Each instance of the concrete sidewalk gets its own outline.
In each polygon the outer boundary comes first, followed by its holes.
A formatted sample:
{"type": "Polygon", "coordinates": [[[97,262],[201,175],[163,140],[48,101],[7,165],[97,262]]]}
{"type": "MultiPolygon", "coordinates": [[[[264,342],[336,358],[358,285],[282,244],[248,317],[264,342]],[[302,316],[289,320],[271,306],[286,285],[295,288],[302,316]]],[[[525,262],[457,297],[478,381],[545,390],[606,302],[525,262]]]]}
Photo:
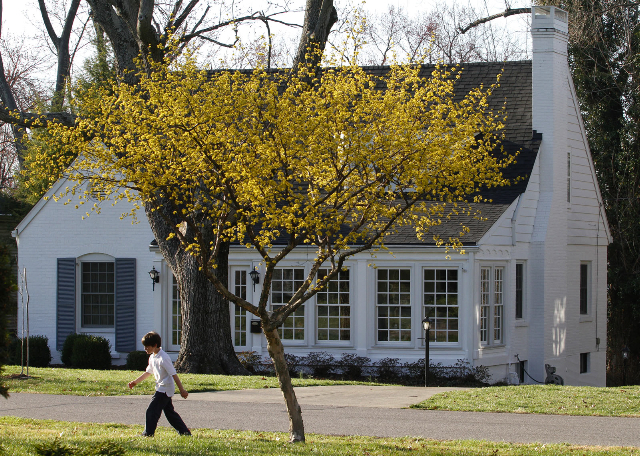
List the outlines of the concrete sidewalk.
{"type": "MultiPolygon", "coordinates": [[[[441,387],[419,387],[385,386],[342,385],[328,387],[324,386],[294,388],[296,395],[301,406],[356,407],[397,408],[405,408],[423,401],[436,394],[456,390],[464,390],[469,388],[441,387]]],[[[248,403],[281,404],[283,400],[282,392],[276,388],[230,391],[204,392],[190,393],[189,399],[216,402],[237,402],[248,403]]]]}
{"type": "MultiPolygon", "coordinates": [[[[307,433],[338,435],[365,435],[383,437],[414,436],[441,440],[472,439],[519,443],[566,443],[578,445],[623,446],[640,447],[640,418],[620,418],[517,414],[432,411],[402,408],[422,400],[435,392],[444,392],[446,388],[373,387],[363,386],[296,387],[307,433]]],[[[199,428],[288,432],[288,415],[279,389],[256,390],[192,393],[186,401],[175,395],[173,404],[196,436],[199,428]]],[[[103,423],[142,424],[150,396],[83,397],[20,393],[13,393],[9,400],[0,399],[0,416],[14,416],[38,419],[103,423]]],[[[159,425],[169,426],[163,415],[159,425]]]]}

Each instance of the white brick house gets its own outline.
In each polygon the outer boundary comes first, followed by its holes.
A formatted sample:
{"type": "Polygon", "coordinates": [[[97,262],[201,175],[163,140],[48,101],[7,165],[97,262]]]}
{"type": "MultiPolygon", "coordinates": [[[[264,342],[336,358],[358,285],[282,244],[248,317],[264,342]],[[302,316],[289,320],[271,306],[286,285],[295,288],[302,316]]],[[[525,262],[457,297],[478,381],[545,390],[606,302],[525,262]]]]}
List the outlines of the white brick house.
{"type": "MultiPolygon", "coordinates": [[[[554,365],[567,384],[605,386],[606,356],[607,246],[611,239],[567,61],[567,13],[552,7],[534,7],[532,15],[533,61],[466,64],[456,88],[461,94],[480,84],[490,84],[503,69],[501,85],[493,97],[494,108],[506,104],[507,116],[504,150],[512,153],[521,150],[516,163],[504,172],[509,178],[521,177],[519,183],[487,193],[493,202],[479,205],[484,219],[455,220],[438,228],[444,237],[458,232],[461,221],[472,229],[463,239],[466,253],[447,259],[443,250],[428,242],[418,242],[409,231],[397,233],[386,243],[393,253],[361,254],[346,263],[347,271],[332,286],[299,309],[281,330],[288,351],[300,355],[323,350],[334,354],[353,353],[375,359],[392,357],[407,361],[424,357],[421,322],[426,314],[432,318],[430,361],[452,366],[459,358],[489,368],[494,380],[519,378],[523,367],[536,379],[545,380],[544,364],[554,365]]],[[[48,335],[56,363],[64,336],[72,331],[100,334],[112,340],[114,358],[123,362],[127,352],[142,348],[138,339],[149,330],[159,330],[165,341],[165,349],[175,357],[179,348],[179,311],[171,272],[162,258],[145,219],[136,224],[120,220],[121,208],[102,202],[102,213],[81,220],[84,211],[43,198],[16,228],[20,271],[27,269],[30,304],[30,333],[48,335]],[[160,282],[152,286],[148,271],[153,267],[160,272],[160,282]],[[80,306],[83,298],[93,305],[80,306]]],[[[260,256],[243,247],[230,248],[230,289],[245,293],[249,301],[260,292],[260,283],[254,288],[247,272],[260,267],[260,256]]],[[[307,259],[314,254],[298,248],[283,264],[274,281],[271,304],[278,305],[309,267],[307,259]]],[[[266,357],[265,336],[250,331],[251,315],[231,309],[231,322],[236,350],[252,350],[266,357]]],[[[68,184],[61,180],[49,191],[50,196],[68,184]]],[[[386,68],[367,68],[369,72],[383,74],[386,68]]],[[[427,76],[432,67],[422,69],[427,76]]]]}

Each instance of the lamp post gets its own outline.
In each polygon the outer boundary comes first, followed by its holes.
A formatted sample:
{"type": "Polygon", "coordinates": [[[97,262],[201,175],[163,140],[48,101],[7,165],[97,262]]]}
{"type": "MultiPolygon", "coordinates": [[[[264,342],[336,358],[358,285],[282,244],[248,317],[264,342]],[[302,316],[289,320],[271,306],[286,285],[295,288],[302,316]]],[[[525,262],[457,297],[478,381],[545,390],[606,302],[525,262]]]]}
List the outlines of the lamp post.
{"type": "Polygon", "coordinates": [[[428,383],[429,361],[429,333],[430,329],[431,321],[429,317],[425,317],[422,321],[422,325],[425,332],[425,338],[424,336],[425,344],[425,386],[426,388],[428,383]]]}
{"type": "Polygon", "coordinates": [[[149,274],[152,281],[152,286],[153,292],[155,289],[155,284],[158,283],[159,283],[159,277],[160,273],[155,268],[155,266],[153,266],[151,271],[150,269],[149,274]]]}
{"type": "Polygon", "coordinates": [[[626,371],[629,354],[630,350],[626,344],[622,350],[623,364],[623,385],[626,385],[626,371]]]}

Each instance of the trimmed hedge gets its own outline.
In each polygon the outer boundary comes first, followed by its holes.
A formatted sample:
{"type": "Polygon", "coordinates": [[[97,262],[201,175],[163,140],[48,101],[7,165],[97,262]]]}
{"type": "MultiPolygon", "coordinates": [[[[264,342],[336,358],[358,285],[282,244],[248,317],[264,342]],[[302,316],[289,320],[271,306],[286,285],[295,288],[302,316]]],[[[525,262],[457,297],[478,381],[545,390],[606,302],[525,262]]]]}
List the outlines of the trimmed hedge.
{"type": "MultiPolygon", "coordinates": [[[[29,367],[48,367],[52,358],[51,351],[48,345],[48,339],[46,336],[38,335],[28,337],[29,347],[29,367]]],[[[11,364],[20,365],[24,363],[26,366],[26,342],[23,348],[22,343],[23,339],[16,338],[11,341],[11,344],[9,350],[9,360],[11,364]],[[25,358],[23,361],[23,349],[25,358]]]]}
{"type": "Polygon", "coordinates": [[[63,362],[71,367],[91,369],[106,370],[111,368],[111,345],[107,338],[99,336],[87,334],[71,334],[64,340],[62,357],[63,362]]]}
{"type": "Polygon", "coordinates": [[[148,365],[149,355],[144,351],[133,351],[127,354],[125,367],[130,370],[145,371],[148,365]]]}

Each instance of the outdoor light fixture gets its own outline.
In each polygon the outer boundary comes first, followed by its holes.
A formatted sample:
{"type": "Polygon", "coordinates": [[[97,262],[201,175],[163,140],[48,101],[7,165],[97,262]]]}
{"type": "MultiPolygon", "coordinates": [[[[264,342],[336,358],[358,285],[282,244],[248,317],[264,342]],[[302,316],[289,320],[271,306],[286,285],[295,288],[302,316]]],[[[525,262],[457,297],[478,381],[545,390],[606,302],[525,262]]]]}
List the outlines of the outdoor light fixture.
{"type": "Polygon", "coordinates": [[[260,275],[255,266],[252,271],[249,272],[249,274],[253,283],[253,290],[255,293],[255,285],[259,283],[259,275],[260,275]]]}
{"type": "Polygon", "coordinates": [[[151,271],[149,271],[149,275],[152,281],[153,292],[155,289],[155,284],[160,282],[160,273],[155,268],[155,266],[153,266],[151,271]]]}
{"type": "Polygon", "coordinates": [[[425,388],[428,384],[429,362],[429,333],[431,325],[431,321],[429,317],[425,317],[422,321],[422,325],[425,332],[425,338],[424,336],[425,344],[425,388]]]}
{"type": "Polygon", "coordinates": [[[624,360],[627,360],[629,358],[629,354],[630,350],[629,350],[628,346],[624,345],[626,346],[622,349],[622,355],[624,360]]]}

